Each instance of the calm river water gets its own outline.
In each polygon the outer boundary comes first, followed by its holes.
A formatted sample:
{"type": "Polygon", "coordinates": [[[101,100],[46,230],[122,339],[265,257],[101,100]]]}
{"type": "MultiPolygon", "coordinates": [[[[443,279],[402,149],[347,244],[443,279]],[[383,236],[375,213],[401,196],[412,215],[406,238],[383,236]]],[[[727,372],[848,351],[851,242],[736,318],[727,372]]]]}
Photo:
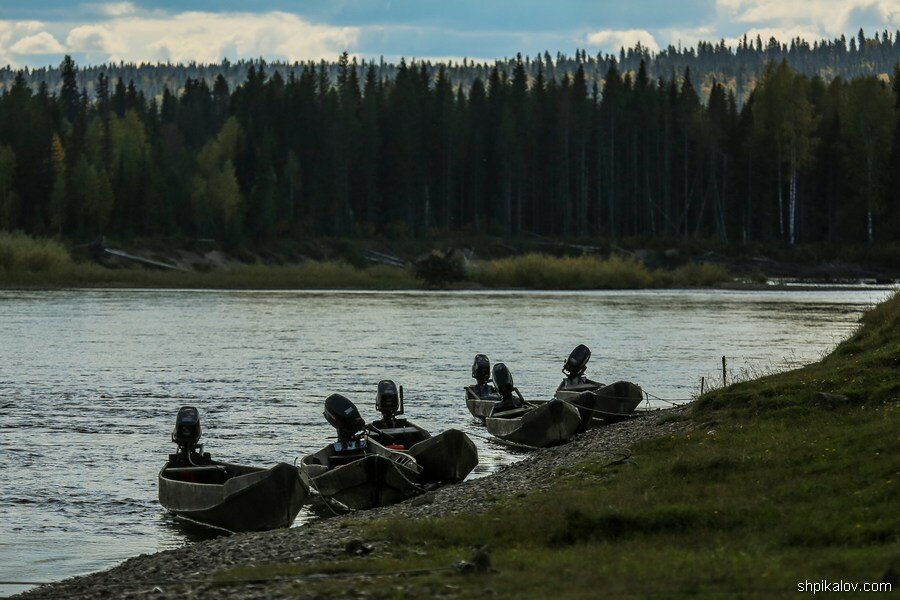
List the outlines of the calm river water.
{"type": "MultiPolygon", "coordinates": [[[[407,416],[436,431],[452,426],[483,435],[464,409],[463,390],[475,352],[508,364],[524,397],[549,397],[561,377],[560,368],[569,351],[580,342],[594,350],[588,374],[601,381],[632,380],[659,397],[682,401],[698,391],[700,376],[721,377],[721,355],[726,355],[733,374],[793,366],[817,359],[853,330],[861,311],[888,296],[888,290],[867,288],[847,291],[740,292],[730,291],[525,292],[267,292],[135,290],[0,291],[0,581],[50,581],[109,567],[130,556],[176,547],[205,534],[178,526],[156,503],[156,474],[172,447],[169,438],[178,406],[191,403],[201,410],[206,448],[215,457],[254,464],[289,460],[322,447],[333,433],[321,416],[324,397],[338,391],[355,401],[365,417],[373,417],[376,381],[388,377],[405,386],[407,416]]],[[[522,456],[477,437],[480,458],[477,477],[522,456]]],[[[0,596],[26,588],[0,586],[0,596]]],[[[314,517],[303,509],[297,524],[314,517]]]]}

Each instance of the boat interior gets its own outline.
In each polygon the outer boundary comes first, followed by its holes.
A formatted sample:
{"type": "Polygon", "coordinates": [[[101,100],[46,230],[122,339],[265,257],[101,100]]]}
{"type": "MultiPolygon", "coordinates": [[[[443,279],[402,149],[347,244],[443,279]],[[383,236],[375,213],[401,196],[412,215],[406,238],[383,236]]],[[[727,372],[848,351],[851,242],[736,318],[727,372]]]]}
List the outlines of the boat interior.
{"type": "Polygon", "coordinates": [[[527,405],[526,406],[522,406],[500,411],[492,412],[491,418],[512,419],[518,418],[531,411],[534,407],[527,405]]]}
{"type": "Polygon", "coordinates": [[[173,467],[164,469],[163,473],[163,477],[173,480],[191,483],[221,485],[234,476],[223,465],[201,465],[203,466],[173,467]]]}

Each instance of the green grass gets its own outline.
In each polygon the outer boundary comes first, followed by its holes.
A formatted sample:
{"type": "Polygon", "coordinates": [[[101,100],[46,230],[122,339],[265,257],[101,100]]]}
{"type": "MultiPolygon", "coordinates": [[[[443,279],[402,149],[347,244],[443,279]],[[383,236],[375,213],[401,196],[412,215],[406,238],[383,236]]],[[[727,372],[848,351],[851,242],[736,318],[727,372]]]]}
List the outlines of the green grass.
{"type": "Polygon", "coordinates": [[[422,287],[410,270],[380,265],[358,268],[341,261],[308,261],[296,264],[275,266],[256,264],[230,266],[222,269],[201,272],[165,271],[139,268],[111,269],[92,263],[75,263],[63,246],[52,240],[31,238],[22,233],[0,233],[0,287],[143,287],[166,288],[259,289],[408,289],[422,287]]]}
{"type": "Polygon", "coordinates": [[[658,437],[633,446],[631,460],[621,464],[587,462],[559,473],[548,490],[519,494],[491,506],[481,515],[354,524],[345,529],[347,537],[382,541],[386,549],[362,559],[345,558],[303,565],[263,565],[218,573],[219,578],[337,572],[387,572],[418,568],[445,568],[456,558],[467,558],[473,545],[491,544],[496,574],[464,577],[441,571],[425,575],[344,580],[305,580],[291,588],[298,597],[327,596],[349,586],[371,598],[414,598],[440,595],[479,599],[489,587],[496,598],[590,598],[598,596],[685,597],[696,594],[747,597],[788,597],[796,595],[798,581],[879,581],[889,565],[900,566],[900,440],[898,436],[900,385],[900,295],[865,315],[860,330],[822,361],[805,368],[727,387],[704,395],[691,408],[684,433],[658,437]],[[847,394],[851,402],[834,410],[817,409],[810,401],[817,391],[847,394]]]}
{"type": "Polygon", "coordinates": [[[605,259],[590,255],[574,257],[558,257],[541,254],[527,254],[508,258],[498,259],[477,264],[470,269],[469,278],[486,287],[548,289],[631,289],[675,287],[712,286],[734,280],[726,270],[719,266],[708,264],[692,264],[679,267],[671,271],[649,268],[643,263],[635,259],[612,255],[605,259]]]}
{"type": "MultiPolygon", "coordinates": [[[[92,263],[74,262],[62,245],[53,240],[32,238],[20,233],[0,233],[0,287],[143,287],[243,289],[419,289],[424,285],[411,268],[398,268],[382,265],[358,267],[339,260],[309,260],[301,263],[280,265],[244,264],[206,271],[164,271],[140,268],[111,269],[92,263]]],[[[650,269],[637,260],[615,256],[603,259],[594,256],[556,257],[538,254],[526,255],[477,263],[468,271],[468,280],[457,285],[464,287],[473,283],[487,287],[549,289],[636,289],[654,287],[714,286],[733,279],[722,267],[706,264],[689,264],[670,271],[650,269]]]]}

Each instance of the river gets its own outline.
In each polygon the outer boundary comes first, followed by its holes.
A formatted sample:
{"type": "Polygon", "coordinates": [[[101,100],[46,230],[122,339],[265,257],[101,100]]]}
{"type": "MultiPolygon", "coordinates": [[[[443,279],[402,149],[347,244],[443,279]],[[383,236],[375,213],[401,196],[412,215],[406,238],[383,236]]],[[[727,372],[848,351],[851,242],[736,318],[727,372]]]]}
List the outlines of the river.
{"type": "MultiPolygon", "coordinates": [[[[175,547],[208,534],[176,524],[156,503],[156,473],[173,447],[169,439],[177,408],[188,403],[200,408],[206,448],[216,458],[261,464],[293,460],[326,444],[333,433],[322,416],[323,399],[335,391],[354,399],[365,418],[373,418],[376,381],[389,378],[404,386],[408,417],[433,430],[455,427],[484,436],[465,410],[463,391],[476,352],[507,364],[525,398],[548,398],[561,378],[560,368],[570,349],[583,342],[594,351],[587,375],[600,381],[633,380],[659,398],[681,403],[697,393],[701,376],[721,382],[721,356],[727,356],[729,377],[745,377],[815,361],[853,331],[862,311],[888,296],[888,289],[865,287],[850,290],[788,291],[443,292],[85,290],[0,292],[0,581],[51,581],[110,567],[131,556],[175,547]]],[[[481,461],[473,476],[481,476],[523,456],[476,436],[481,461]]],[[[22,590],[23,586],[0,585],[0,596],[22,590]]],[[[316,517],[304,509],[296,523],[316,517]]],[[[667,401],[653,400],[651,407],[667,407],[667,401]]]]}

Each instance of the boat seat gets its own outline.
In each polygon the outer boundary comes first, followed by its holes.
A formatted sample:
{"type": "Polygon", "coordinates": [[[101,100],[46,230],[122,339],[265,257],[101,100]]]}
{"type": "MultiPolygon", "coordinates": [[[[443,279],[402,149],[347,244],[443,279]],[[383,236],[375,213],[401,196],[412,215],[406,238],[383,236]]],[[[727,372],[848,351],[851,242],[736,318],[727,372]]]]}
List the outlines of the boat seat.
{"type": "Polygon", "coordinates": [[[163,475],[169,479],[191,483],[212,484],[222,484],[233,476],[224,466],[218,465],[203,465],[205,466],[175,467],[168,468],[164,471],[163,475]]]}
{"type": "Polygon", "coordinates": [[[172,467],[165,469],[165,473],[173,473],[178,474],[178,473],[201,472],[217,471],[228,472],[222,465],[205,465],[203,466],[177,467],[172,467]]]}
{"type": "Polygon", "coordinates": [[[392,436],[399,435],[414,434],[421,433],[418,429],[414,427],[398,427],[394,428],[380,428],[377,430],[381,433],[392,436]]]}
{"type": "Polygon", "coordinates": [[[358,452],[351,452],[328,455],[328,464],[329,468],[332,468],[345,465],[365,457],[367,453],[363,451],[358,452]]]}
{"type": "Polygon", "coordinates": [[[559,391],[581,392],[588,391],[593,391],[599,389],[599,384],[593,383],[581,383],[576,385],[566,386],[560,386],[559,391]]]}

